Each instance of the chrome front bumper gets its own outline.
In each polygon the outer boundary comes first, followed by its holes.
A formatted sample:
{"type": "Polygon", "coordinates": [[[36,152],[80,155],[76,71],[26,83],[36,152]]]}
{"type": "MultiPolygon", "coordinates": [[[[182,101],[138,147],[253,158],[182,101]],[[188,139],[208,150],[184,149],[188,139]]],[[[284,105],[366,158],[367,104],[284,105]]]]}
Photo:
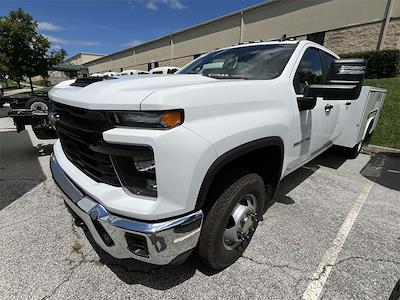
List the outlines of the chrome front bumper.
{"type": "Polygon", "coordinates": [[[196,247],[200,234],[203,218],[203,214],[201,210],[182,217],[160,222],[151,223],[133,220],[115,215],[106,210],[102,205],[95,201],[79,189],[67,176],[61,168],[54,155],[52,155],[50,165],[54,180],[61,192],[66,203],[70,208],[86,225],[97,244],[103,249],[115,258],[134,258],[149,263],[160,265],[165,265],[170,263],[180,255],[196,247]]]}

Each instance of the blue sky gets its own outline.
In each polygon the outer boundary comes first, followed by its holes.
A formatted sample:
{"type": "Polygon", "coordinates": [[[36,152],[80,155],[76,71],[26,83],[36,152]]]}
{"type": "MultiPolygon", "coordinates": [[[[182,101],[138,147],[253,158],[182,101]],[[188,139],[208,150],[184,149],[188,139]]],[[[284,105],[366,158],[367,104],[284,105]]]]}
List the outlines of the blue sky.
{"type": "Polygon", "coordinates": [[[93,52],[106,54],[114,52],[142,42],[147,41],[219,16],[262,2],[251,0],[96,0],[49,0],[0,0],[0,16],[7,15],[10,11],[20,7],[32,15],[39,23],[39,31],[48,37],[54,49],[64,48],[70,57],[79,52],[93,52]]]}

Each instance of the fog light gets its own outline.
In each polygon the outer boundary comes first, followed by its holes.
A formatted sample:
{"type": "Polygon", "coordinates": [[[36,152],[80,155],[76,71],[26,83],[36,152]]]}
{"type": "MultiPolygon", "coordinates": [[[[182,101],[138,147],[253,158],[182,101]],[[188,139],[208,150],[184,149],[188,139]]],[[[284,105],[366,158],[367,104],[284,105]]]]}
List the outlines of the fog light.
{"type": "Polygon", "coordinates": [[[134,164],[138,172],[155,172],[155,165],[154,160],[140,161],[135,161],[134,159],[134,164]]]}
{"type": "Polygon", "coordinates": [[[144,147],[138,151],[132,151],[132,156],[118,156],[112,155],[110,156],[114,167],[117,173],[122,186],[131,193],[136,195],[140,195],[153,197],[157,197],[157,187],[154,154],[151,147],[144,147]]]}

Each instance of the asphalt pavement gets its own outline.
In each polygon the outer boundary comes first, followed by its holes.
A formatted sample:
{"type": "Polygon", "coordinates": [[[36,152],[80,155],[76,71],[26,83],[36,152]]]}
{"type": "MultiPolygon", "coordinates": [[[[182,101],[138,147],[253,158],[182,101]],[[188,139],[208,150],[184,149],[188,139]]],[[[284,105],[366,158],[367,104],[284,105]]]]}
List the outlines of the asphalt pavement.
{"type": "Polygon", "coordinates": [[[36,139],[30,130],[17,134],[10,118],[6,117],[6,106],[0,112],[0,299],[86,299],[90,298],[137,299],[297,299],[388,299],[400,278],[400,155],[382,152],[378,154],[361,154],[356,160],[346,160],[339,151],[329,151],[293,173],[283,180],[276,201],[267,211],[243,257],[230,267],[220,272],[214,272],[202,266],[195,256],[178,266],[154,267],[132,260],[115,260],[96,247],[88,236],[75,225],[52,181],[49,168],[49,158],[54,140],[45,141],[36,139]]]}

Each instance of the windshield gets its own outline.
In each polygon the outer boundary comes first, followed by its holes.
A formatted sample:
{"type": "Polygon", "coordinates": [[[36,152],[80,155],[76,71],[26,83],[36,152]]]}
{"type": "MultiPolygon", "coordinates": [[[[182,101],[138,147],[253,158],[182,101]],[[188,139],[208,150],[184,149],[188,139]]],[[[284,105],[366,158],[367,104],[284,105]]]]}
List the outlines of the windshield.
{"type": "Polygon", "coordinates": [[[179,74],[199,74],[218,79],[272,79],[278,77],[282,72],[294,50],[297,44],[272,44],[270,45],[260,45],[225,49],[212,52],[196,60],[180,71],[179,74]]]}

